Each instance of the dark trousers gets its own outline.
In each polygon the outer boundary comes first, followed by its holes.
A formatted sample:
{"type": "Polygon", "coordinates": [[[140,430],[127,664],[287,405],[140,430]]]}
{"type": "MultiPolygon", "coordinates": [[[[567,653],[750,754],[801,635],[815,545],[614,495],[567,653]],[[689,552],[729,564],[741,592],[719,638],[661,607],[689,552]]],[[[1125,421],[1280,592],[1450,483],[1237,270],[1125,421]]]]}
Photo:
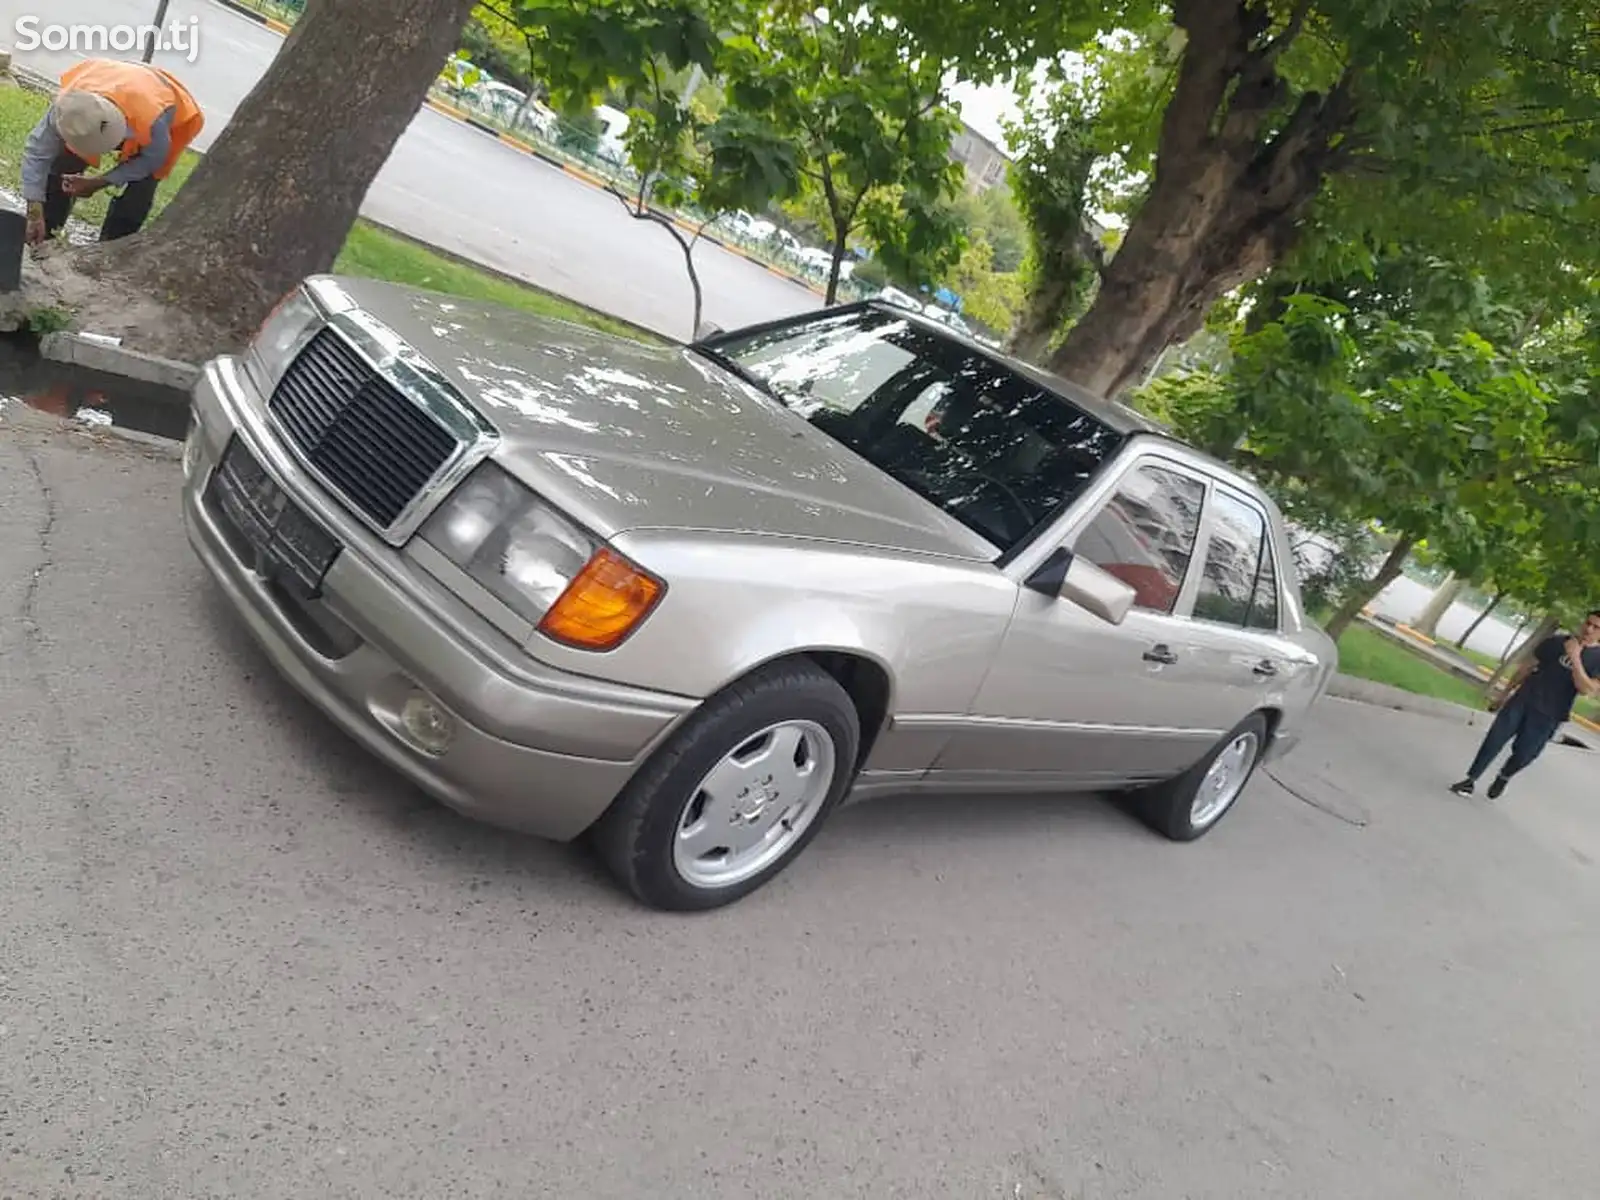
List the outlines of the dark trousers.
{"type": "Polygon", "coordinates": [[[1521,695],[1513,695],[1496,715],[1467,773],[1468,778],[1477,780],[1509,742],[1513,750],[1499,773],[1503,778],[1510,778],[1534,761],[1560,728],[1562,721],[1534,710],[1521,695]]]}
{"type": "MultiPolygon", "coordinates": [[[[153,177],[126,184],[111,200],[100,234],[100,241],[109,241],[136,233],[148,219],[159,184],[153,177]]],[[[47,233],[52,237],[65,225],[76,198],[66,194],[62,187],[62,176],[82,173],[88,165],[72,154],[62,154],[53,163],[47,182],[44,210],[47,233]]]]}

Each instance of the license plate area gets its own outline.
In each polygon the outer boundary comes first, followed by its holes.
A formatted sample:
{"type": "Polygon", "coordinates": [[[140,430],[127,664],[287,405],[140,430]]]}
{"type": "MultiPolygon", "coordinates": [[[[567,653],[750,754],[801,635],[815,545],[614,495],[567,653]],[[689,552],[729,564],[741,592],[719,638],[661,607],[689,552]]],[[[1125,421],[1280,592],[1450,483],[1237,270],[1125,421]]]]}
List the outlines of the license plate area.
{"type": "Polygon", "coordinates": [[[326,573],[340,552],[340,544],[291,500],[237,436],[232,437],[207,487],[213,504],[235,527],[241,539],[254,552],[256,573],[304,601],[319,598],[326,573]]]}

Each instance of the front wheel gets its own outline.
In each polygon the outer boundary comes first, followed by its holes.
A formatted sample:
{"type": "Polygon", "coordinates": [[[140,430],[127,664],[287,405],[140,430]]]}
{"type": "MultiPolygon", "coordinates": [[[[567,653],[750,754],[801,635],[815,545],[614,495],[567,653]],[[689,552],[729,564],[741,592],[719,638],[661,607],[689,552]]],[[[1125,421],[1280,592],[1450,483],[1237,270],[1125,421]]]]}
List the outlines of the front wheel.
{"type": "Polygon", "coordinates": [[[1253,774],[1265,748],[1268,731],[1266,718],[1260,713],[1253,713],[1226,735],[1205,758],[1178,777],[1131,794],[1133,811],[1152,829],[1175,841],[1194,841],[1214,827],[1231,808],[1253,774]]]}
{"type": "Polygon", "coordinates": [[[832,677],[810,662],[790,661],[767,667],[712,698],[668,740],[625,788],[594,828],[593,843],[609,869],[638,899],[657,908],[684,911],[723,907],[766,884],[800,854],[851,784],[860,740],[859,718],[850,696],[832,677]]]}

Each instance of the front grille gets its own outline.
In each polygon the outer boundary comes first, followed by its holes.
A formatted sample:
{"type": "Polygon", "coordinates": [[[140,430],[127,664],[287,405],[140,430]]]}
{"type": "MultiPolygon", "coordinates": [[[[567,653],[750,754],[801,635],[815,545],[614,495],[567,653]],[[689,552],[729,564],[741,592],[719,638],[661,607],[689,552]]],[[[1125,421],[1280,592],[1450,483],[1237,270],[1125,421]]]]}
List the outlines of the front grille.
{"type": "Polygon", "coordinates": [[[351,504],[381,528],[389,528],[458,447],[458,439],[386,379],[339,334],[326,327],[315,335],[282,375],[268,406],[298,449],[351,504]]]}

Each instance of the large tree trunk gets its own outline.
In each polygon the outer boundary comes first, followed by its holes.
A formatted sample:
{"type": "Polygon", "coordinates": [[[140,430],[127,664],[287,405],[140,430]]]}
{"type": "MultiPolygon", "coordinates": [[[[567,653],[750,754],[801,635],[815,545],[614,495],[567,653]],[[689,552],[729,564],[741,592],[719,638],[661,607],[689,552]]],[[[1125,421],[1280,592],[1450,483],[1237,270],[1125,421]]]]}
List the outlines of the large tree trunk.
{"type": "MultiPolygon", "coordinates": [[[[205,318],[214,330],[231,339],[248,334],[285,292],[309,275],[330,269],[355,221],[368,188],[420,107],[457,41],[475,0],[311,0],[278,53],[179,192],[149,228],[131,240],[85,249],[83,265],[205,318]]],[[[195,358],[226,348],[210,345],[189,348],[195,358]]]]}
{"type": "Polygon", "coordinates": [[[1299,4],[1287,27],[1274,35],[1268,7],[1250,0],[1175,0],[1174,20],[1187,36],[1173,96],[1165,110],[1151,186],[1120,247],[1105,269],[1096,301],[1049,361],[1050,368],[1097,392],[1113,396],[1137,381],[1163,349],[1196,333],[1211,306],[1224,293],[1260,275],[1282,258],[1299,234],[1301,220],[1328,173],[1340,168],[1347,153],[1338,142],[1353,116],[1353,73],[1348,71],[1328,93],[1306,92],[1286,117],[1275,119],[1287,91],[1275,68],[1280,57],[1297,36],[1309,5],[1299,4]]]}
{"type": "Polygon", "coordinates": [[[1468,580],[1457,577],[1452,572],[1434,593],[1416,620],[1410,623],[1412,630],[1429,637],[1434,637],[1440,622],[1468,585],[1468,580]]]}
{"type": "Polygon", "coordinates": [[[1399,576],[1406,560],[1417,540],[1410,536],[1401,536],[1375,575],[1351,591],[1343,600],[1327,624],[1325,632],[1337,642],[1359,613],[1391,583],[1399,576]]]}

